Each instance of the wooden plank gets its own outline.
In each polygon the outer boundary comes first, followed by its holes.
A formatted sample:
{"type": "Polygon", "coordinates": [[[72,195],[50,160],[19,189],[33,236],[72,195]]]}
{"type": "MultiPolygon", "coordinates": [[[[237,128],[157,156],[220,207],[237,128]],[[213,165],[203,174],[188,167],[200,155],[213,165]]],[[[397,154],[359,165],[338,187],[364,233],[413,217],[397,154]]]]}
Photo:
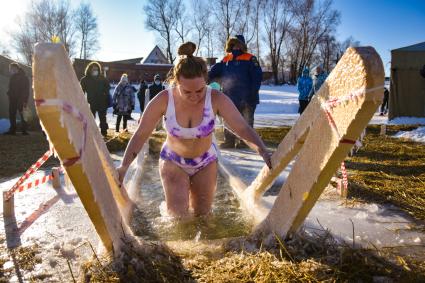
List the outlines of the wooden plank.
{"type": "Polygon", "coordinates": [[[131,205],[125,189],[119,187],[117,181],[117,173],[103,139],[100,134],[90,109],[71,64],[69,57],[62,44],[43,43],[36,45],[34,54],[33,67],[33,73],[34,95],[37,102],[37,110],[41,123],[50,142],[53,146],[81,200],[99,236],[107,251],[119,252],[122,244],[122,236],[131,237],[131,232],[127,225],[125,220],[131,205]]]}
{"type": "Polygon", "coordinates": [[[349,48],[313,99],[303,114],[280,144],[272,157],[272,171],[265,166],[257,177],[244,193],[244,198],[248,203],[259,204],[263,194],[292,159],[296,158],[291,171],[267,217],[257,227],[257,232],[269,233],[274,232],[284,236],[296,231],[303,222],[324,189],[352,147],[351,142],[357,139],[370,120],[382,100],[384,79],[384,72],[382,62],[379,56],[372,47],[361,47],[357,48],[349,48]],[[330,101],[346,101],[335,106],[328,112],[335,126],[333,127],[326,112],[326,106],[332,105],[330,101]]]}

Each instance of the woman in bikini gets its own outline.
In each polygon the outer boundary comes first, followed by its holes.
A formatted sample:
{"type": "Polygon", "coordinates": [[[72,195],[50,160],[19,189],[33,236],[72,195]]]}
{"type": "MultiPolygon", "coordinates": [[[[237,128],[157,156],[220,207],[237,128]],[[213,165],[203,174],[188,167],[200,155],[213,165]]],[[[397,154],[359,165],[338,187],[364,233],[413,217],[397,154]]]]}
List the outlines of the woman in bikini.
{"type": "Polygon", "coordinates": [[[181,45],[178,50],[179,61],[171,72],[170,88],[159,93],[147,106],[140,121],[138,128],[131,139],[126,149],[122,163],[118,170],[120,183],[122,181],[129,166],[135,158],[161,118],[163,117],[167,134],[167,138],[160,153],[160,174],[164,191],[168,213],[173,216],[184,217],[189,214],[189,207],[192,207],[195,215],[204,215],[210,213],[216,188],[217,172],[217,148],[213,141],[212,135],[214,131],[216,115],[221,115],[233,131],[261,156],[270,169],[271,165],[270,154],[259,136],[245,121],[229,98],[225,95],[207,86],[207,65],[203,59],[192,55],[196,49],[196,45],[190,41],[181,45]]]}

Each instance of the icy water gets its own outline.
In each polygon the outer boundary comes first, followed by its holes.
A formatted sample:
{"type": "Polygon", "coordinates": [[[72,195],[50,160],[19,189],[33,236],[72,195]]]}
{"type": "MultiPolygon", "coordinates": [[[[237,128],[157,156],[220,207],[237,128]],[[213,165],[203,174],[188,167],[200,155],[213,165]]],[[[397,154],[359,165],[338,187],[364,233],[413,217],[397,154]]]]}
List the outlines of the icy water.
{"type": "Polygon", "coordinates": [[[196,217],[186,220],[176,220],[166,215],[165,199],[159,175],[158,166],[158,157],[153,155],[147,155],[144,162],[143,169],[141,174],[134,172],[132,185],[136,187],[137,205],[131,223],[132,229],[136,235],[144,239],[151,240],[173,241],[180,240],[208,240],[225,238],[246,235],[250,232],[252,227],[249,220],[240,207],[240,205],[229,184],[224,178],[218,175],[216,196],[214,201],[212,214],[206,217],[196,217]]]}

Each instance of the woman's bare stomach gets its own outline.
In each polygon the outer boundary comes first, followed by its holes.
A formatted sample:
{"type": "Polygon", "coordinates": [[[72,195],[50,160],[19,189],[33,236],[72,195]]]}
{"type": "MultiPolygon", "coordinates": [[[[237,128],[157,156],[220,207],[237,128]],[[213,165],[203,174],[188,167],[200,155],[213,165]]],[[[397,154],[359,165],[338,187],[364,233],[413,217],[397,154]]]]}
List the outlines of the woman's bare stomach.
{"type": "Polygon", "coordinates": [[[176,153],[180,156],[186,158],[195,158],[200,156],[206,152],[211,147],[212,141],[212,135],[209,135],[208,137],[196,139],[182,139],[173,137],[168,135],[166,141],[167,147],[176,153]]]}

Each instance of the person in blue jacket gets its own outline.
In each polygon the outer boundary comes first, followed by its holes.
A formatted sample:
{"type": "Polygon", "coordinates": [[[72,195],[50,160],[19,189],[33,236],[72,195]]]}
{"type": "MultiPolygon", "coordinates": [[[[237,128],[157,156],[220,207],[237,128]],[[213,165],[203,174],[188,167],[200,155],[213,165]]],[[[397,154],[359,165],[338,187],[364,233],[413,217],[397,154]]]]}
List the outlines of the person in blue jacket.
{"type": "MultiPolygon", "coordinates": [[[[230,98],[249,125],[253,128],[254,120],[254,114],[257,104],[259,104],[259,91],[262,79],[262,71],[257,58],[253,55],[247,52],[247,48],[244,37],[240,34],[228,39],[225,50],[227,54],[220,62],[212,66],[209,75],[209,81],[219,81],[222,87],[222,91],[230,98]]],[[[229,130],[225,129],[224,134],[225,142],[220,146],[223,148],[234,148],[235,146],[242,147],[246,146],[241,140],[237,145],[235,137],[229,130]]]]}
{"type": "Polygon", "coordinates": [[[326,73],[320,65],[315,68],[315,72],[313,78],[312,77],[313,82],[313,86],[310,92],[309,100],[311,100],[312,96],[317,93],[322,85],[325,81],[327,77],[327,75],[326,73]]]}
{"type": "Polygon", "coordinates": [[[311,91],[312,87],[312,80],[309,73],[309,70],[306,66],[303,70],[302,74],[298,79],[297,83],[297,87],[299,94],[299,108],[298,113],[302,114],[309,102],[309,95],[311,91]]]}

